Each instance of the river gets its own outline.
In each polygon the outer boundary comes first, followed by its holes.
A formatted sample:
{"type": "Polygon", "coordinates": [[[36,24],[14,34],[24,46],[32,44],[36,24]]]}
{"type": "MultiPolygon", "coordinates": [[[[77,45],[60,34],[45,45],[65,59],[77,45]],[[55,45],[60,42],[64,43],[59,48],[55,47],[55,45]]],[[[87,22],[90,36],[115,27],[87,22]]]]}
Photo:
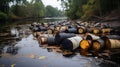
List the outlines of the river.
{"type": "Polygon", "coordinates": [[[29,25],[31,24],[13,24],[15,25],[11,25],[4,27],[8,29],[4,29],[7,31],[2,31],[1,30],[0,35],[1,33],[0,38],[1,36],[0,41],[0,67],[107,67],[105,66],[109,67],[113,67],[114,65],[115,64],[113,62],[109,61],[106,62],[111,62],[109,63],[102,63],[105,62],[102,58],[100,59],[99,59],[96,57],[85,57],[80,55],[80,53],[76,53],[75,55],[68,57],[62,55],[62,53],[58,52],[57,53],[54,49],[45,47],[40,47],[40,45],[36,39],[32,34],[32,33],[29,29],[29,25]],[[109,65],[111,63],[113,63],[113,64],[109,65]]]}

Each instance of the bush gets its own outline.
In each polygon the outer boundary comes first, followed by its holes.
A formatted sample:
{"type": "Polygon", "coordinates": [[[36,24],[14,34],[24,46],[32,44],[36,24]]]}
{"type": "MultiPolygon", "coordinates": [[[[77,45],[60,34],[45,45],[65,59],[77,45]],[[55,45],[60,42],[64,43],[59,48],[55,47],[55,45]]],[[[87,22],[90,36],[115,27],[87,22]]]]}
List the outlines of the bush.
{"type": "Polygon", "coordinates": [[[8,18],[7,14],[6,14],[2,12],[0,12],[0,20],[3,20],[4,21],[8,19],[8,18]]]}

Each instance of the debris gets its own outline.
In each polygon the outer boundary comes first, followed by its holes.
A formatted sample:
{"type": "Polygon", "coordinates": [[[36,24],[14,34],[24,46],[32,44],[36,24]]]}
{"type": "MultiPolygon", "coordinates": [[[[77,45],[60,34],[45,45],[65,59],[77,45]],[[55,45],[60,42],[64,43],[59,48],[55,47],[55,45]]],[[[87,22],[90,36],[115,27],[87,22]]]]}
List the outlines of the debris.
{"type": "Polygon", "coordinates": [[[11,65],[11,67],[15,67],[16,64],[15,63],[11,65]]]}
{"type": "Polygon", "coordinates": [[[40,57],[38,58],[42,60],[46,58],[46,56],[40,56],[40,57]]]}

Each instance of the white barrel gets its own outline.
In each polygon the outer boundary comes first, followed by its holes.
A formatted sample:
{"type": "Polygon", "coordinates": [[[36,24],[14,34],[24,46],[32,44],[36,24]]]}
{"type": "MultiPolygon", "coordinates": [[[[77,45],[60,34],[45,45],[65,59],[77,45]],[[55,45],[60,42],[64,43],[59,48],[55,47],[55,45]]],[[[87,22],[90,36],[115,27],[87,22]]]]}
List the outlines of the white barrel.
{"type": "Polygon", "coordinates": [[[74,37],[68,38],[63,40],[61,44],[62,49],[67,50],[73,50],[79,47],[79,44],[82,39],[82,37],[76,36],[74,37]]]}
{"type": "Polygon", "coordinates": [[[70,40],[73,44],[73,50],[79,47],[79,44],[82,39],[82,37],[76,36],[74,37],[68,38],[68,40],[70,40]]]}
{"type": "Polygon", "coordinates": [[[109,39],[111,47],[112,48],[120,48],[120,40],[113,39],[109,39]]]}
{"type": "Polygon", "coordinates": [[[86,38],[88,41],[91,36],[92,40],[96,40],[100,39],[100,37],[93,34],[91,34],[89,33],[86,37],[86,38]]]}

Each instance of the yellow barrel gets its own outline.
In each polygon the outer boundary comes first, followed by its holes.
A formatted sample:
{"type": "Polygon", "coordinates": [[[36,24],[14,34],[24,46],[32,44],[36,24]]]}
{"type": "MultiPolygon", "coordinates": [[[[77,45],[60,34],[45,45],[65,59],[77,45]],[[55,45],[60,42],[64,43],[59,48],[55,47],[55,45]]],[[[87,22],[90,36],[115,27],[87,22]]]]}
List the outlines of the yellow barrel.
{"type": "Polygon", "coordinates": [[[80,48],[83,50],[88,50],[90,47],[90,42],[88,40],[82,39],[84,40],[81,40],[80,44],[80,48]]]}
{"type": "Polygon", "coordinates": [[[79,29],[77,30],[79,34],[85,33],[86,32],[85,28],[79,27],[81,28],[77,28],[79,29]]]}
{"type": "Polygon", "coordinates": [[[94,28],[93,31],[94,34],[99,34],[100,32],[100,30],[96,28],[94,28]]]}
{"type": "Polygon", "coordinates": [[[112,32],[111,31],[111,29],[109,28],[103,28],[102,31],[103,34],[108,33],[112,32]]]}

